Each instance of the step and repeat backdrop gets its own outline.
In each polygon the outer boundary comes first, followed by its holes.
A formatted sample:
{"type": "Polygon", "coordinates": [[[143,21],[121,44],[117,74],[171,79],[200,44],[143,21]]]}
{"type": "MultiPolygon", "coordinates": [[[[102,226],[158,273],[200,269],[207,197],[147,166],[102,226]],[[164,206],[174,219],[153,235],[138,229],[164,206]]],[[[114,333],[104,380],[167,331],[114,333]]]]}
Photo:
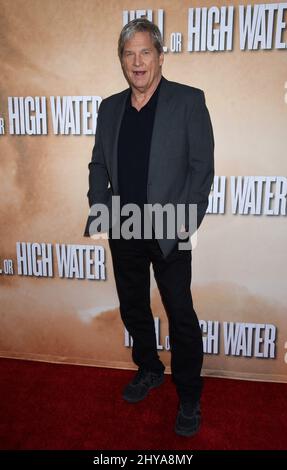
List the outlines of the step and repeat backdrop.
{"type": "MultiPolygon", "coordinates": [[[[118,34],[125,23],[136,17],[145,16],[158,25],[163,35],[165,47],[163,74],[167,79],[204,89],[214,129],[216,173],[207,214],[199,231],[197,245],[193,252],[193,298],[202,328],[205,354],[204,373],[208,375],[287,382],[287,313],[286,250],[287,228],[286,219],[287,165],[286,143],[287,127],[287,3],[271,3],[174,0],[12,0],[1,0],[0,83],[1,217],[0,282],[1,295],[0,356],[131,369],[131,341],[121,322],[110,251],[107,239],[84,238],[83,233],[88,211],[88,165],[94,143],[98,109],[102,99],[127,87],[117,55],[118,34]]],[[[167,319],[151,269],[151,302],[154,315],[160,355],[168,367],[170,359],[167,319]]]]}

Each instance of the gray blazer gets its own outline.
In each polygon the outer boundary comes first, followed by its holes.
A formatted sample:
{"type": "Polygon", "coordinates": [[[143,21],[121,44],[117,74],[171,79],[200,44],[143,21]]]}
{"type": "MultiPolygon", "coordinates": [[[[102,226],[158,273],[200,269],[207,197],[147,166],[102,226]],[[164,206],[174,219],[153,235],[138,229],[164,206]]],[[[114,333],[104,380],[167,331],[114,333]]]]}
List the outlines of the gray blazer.
{"type": "MultiPolygon", "coordinates": [[[[208,205],[208,199],[214,176],[214,142],[213,131],[208,110],[205,104],[204,92],[200,89],[169,81],[163,77],[159,92],[151,144],[148,174],[147,193],[147,203],[152,204],[186,204],[186,230],[189,231],[188,204],[197,204],[197,228],[201,223],[208,205]]],[[[89,189],[87,194],[90,208],[95,203],[106,204],[110,211],[112,195],[119,195],[117,149],[120,126],[129,89],[105,98],[101,103],[98,116],[95,142],[89,167],[89,189]]],[[[172,239],[164,238],[158,240],[162,252],[165,257],[171,252],[177,241],[177,236],[172,239]]],[[[90,225],[96,216],[89,215],[83,236],[90,236],[90,225]]]]}

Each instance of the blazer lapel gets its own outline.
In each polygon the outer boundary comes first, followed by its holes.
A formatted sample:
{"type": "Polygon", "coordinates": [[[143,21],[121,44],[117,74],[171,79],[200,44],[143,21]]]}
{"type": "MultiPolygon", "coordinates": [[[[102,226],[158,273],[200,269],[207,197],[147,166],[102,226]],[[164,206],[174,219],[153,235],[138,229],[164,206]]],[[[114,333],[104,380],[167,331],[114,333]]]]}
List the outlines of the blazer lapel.
{"type": "Polygon", "coordinates": [[[149,160],[148,179],[148,186],[152,185],[152,179],[154,174],[156,174],[156,165],[158,165],[158,160],[162,153],[162,143],[166,138],[166,134],[168,131],[168,118],[170,111],[170,102],[171,96],[169,86],[169,81],[162,76],[162,84],[161,82],[158,98],[156,109],[151,143],[149,160]]]}
{"type": "Polygon", "coordinates": [[[113,184],[113,193],[117,196],[119,192],[118,173],[118,143],[120,127],[124,112],[127,98],[128,98],[130,89],[125,89],[122,93],[114,110],[114,113],[112,117],[111,129],[110,134],[112,137],[112,143],[113,141],[112,150],[111,173],[111,177],[113,184]]]}

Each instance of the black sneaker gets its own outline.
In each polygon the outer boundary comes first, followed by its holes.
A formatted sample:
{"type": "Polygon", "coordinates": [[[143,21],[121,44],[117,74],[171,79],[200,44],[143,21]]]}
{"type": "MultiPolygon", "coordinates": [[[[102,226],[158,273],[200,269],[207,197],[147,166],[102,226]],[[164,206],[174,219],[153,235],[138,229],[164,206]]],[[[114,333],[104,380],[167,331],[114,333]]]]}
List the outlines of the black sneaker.
{"type": "Polygon", "coordinates": [[[201,420],[201,416],[200,403],[198,402],[195,404],[188,402],[181,402],[179,408],[176,420],[175,431],[178,435],[188,437],[192,436],[197,433],[200,427],[201,420]]]}
{"type": "Polygon", "coordinates": [[[151,389],[159,386],[163,383],[164,379],[164,372],[160,372],[158,373],[150,371],[147,371],[143,369],[139,369],[132,381],[124,388],[122,396],[127,401],[131,403],[135,403],[140,401],[144,399],[148,394],[151,389]]]}

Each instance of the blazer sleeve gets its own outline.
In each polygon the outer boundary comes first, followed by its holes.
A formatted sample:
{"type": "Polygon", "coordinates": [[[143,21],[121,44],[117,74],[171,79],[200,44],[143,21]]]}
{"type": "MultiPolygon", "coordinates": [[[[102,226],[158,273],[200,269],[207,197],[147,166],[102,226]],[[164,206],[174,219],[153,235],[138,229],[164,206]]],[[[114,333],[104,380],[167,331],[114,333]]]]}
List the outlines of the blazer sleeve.
{"type": "Polygon", "coordinates": [[[91,160],[88,166],[89,172],[89,176],[88,180],[89,184],[89,188],[87,194],[90,210],[90,214],[87,220],[84,232],[84,236],[89,236],[93,235],[91,223],[96,219],[96,215],[93,210],[93,204],[102,204],[106,205],[109,211],[109,215],[111,213],[112,191],[109,185],[109,177],[105,162],[102,135],[104,101],[101,102],[98,114],[96,131],[94,147],[93,147],[91,160]]]}
{"type": "Polygon", "coordinates": [[[214,134],[208,109],[206,105],[204,92],[201,89],[196,98],[197,98],[190,111],[188,121],[188,153],[190,176],[189,181],[188,204],[197,204],[197,222],[196,224],[189,220],[189,208],[187,205],[186,212],[187,230],[191,234],[200,226],[206,212],[208,205],[208,199],[214,177],[214,134]]]}

